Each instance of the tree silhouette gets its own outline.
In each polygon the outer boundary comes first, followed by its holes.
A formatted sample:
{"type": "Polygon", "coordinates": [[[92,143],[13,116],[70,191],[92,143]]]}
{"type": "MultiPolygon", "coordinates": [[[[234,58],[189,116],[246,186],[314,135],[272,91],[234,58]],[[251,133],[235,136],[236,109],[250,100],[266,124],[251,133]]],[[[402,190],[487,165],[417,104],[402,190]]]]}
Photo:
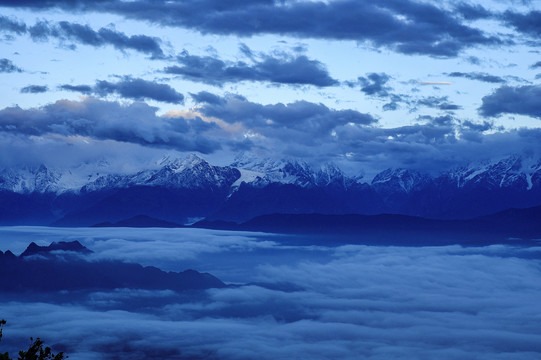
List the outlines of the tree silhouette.
{"type": "MultiPolygon", "coordinates": [[[[31,342],[30,347],[25,351],[23,350],[19,351],[19,356],[16,360],[62,360],[68,357],[63,355],[63,351],[57,354],[53,354],[50,347],[44,347],[44,342],[38,338],[34,339],[30,338],[31,342]]],[[[14,360],[10,358],[8,352],[4,353],[0,353],[0,360],[14,360]]],[[[6,324],[6,320],[2,319],[0,322],[0,342],[2,338],[2,327],[6,324]]]]}

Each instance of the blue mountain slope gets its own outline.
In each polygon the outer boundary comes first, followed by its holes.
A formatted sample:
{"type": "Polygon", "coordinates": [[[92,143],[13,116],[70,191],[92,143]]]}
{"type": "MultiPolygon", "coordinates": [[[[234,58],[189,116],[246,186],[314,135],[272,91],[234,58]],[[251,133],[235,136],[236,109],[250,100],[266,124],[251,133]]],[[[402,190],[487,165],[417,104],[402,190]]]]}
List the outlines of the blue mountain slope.
{"type": "Polygon", "coordinates": [[[12,169],[0,173],[0,225],[29,224],[68,226],[88,226],[100,223],[114,223],[140,215],[180,224],[192,223],[196,219],[204,219],[243,222],[260,215],[280,213],[285,214],[315,213],[328,214],[397,214],[438,219],[466,219],[490,214],[512,208],[525,208],[541,205],[541,162],[514,156],[497,161],[449,170],[436,176],[405,169],[387,169],[368,181],[359,176],[348,176],[332,164],[313,169],[308,164],[296,161],[265,161],[249,159],[235,161],[231,166],[215,166],[196,156],[191,156],[185,159],[164,160],[157,168],[142,170],[132,174],[102,174],[95,172],[84,181],[74,181],[77,187],[63,188],[71,178],[60,171],[51,171],[43,167],[33,172],[29,171],[18,173],[12,169]]]}
{"type": "Polygon", "coordinates": [[[41,246],[31,243],[28,247],[19,257],[8,251],[0,253],[0,291],[13,292],[25,291],[42,292],[69,290],[109,290],[121,288],[162,290],[166,289],[177,291],[193,290],[225,287],[226,285],[211,274],[188,270],[181,272],[165,272],[155,267],[144,267],[138,264],[115,261],[87,261],[86,257],[91,251],[77,242],[52,243],[48,246],[41,246]]]}

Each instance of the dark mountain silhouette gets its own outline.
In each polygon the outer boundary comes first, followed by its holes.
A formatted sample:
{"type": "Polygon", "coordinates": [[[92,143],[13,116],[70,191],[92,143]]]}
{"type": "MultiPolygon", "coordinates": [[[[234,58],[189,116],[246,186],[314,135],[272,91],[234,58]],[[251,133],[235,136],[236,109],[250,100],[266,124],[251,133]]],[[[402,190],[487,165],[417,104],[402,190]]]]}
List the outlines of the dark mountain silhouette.
{"type": "Polygon", "coordinates": [[[222,205],[227,195],[227,189],[172,189],[159,186],[135,186],[128,188],[116,189],[112,191],[107,190],[105,195],[98,201],[90,206],[77,211],[70,211],[62,218],[52,223],[53,226],[90,226],[97,223],[106,222],[116,222],[142,214],[172,222],[186,222],[189,218],[206,216],[222,205]]]}
{"type": "Polygon", "coordinates": [[[71,242],[54,242],[47,246],[39,246],[32,241],[23,253],[21,253],[20,257],[25,257],[34,255],[38,254],[43,255],[51,255],[52,252],[57,251],[69,251],[82,254],[88,254],[93,252],[85,247],[77,241],[73,241],[71,242]]]}
{"type": "Polygon", "coordinates": [[[211,220],[205,219],[188,226],[176,224],[142,215],[114,223],[96,224],[97,227],[172,227],[201,228],[221,230],[266,232],[271,233],[348,237],[350,241],[375,242],[419,245],[469,243],[485,244],[504,241],[511,238],[532,239],[541,238],[541,206],[522,209],[510,209],[490,215],[464,220],[449,220],[431,219],[412,216],[391,214],[367,215],[352,214],[344,215],[314,214],[280,214],[262,215],[241,223],[219,220],[211,220]]]}
{"type": "MultiPolygon", "coordinates": [[[[185,159],[165,159],[159,163],[158,168],[145,169],[129,174],[102,173],[102,165],[96,164],[94,170],[86,175],[78,173],[79,180],[72,183],[72,169],[49,169],[44,166],[34,169],[0,169],[0,225],[25,225],[84,226],[112,224],[142,215],[176,224],[188,224],[198,219],[244,222],[261,215],[280,214],[325,214],[334,215],[357,214],[367,215],[384,214],[396,214],[436,219],[455,220],[470,219],[513,208],[524,208],[541,205],[541,160],[515,155],[502,159],[445,170],[439,174],[429,174],[409,169],[386,169],[370,180],[353,174],[347,175],[336,166],[330,165],[314,168],[306,163],[290,160],[239,159],[229,166],[215,166],[193,155],[185,159]]],[[[124,226],[143,226],[144,220],[137,219],[124,226]]],[[[167,226],[163,224],[152,225],[151,220],[147,226],[167,226]]]]}
{"type": "Polygon", "coordinates": [[[184,227],[183,225],[176,223],[154,218],[146,215],[138,215],[131,218],[124,220],[119,221],[114,223],[108,222],[99,223],[91,226],[92,227],[141,227],[145,228],[150,227],[173,228],[184,227]]]}
{"type": "Polygon", "coordinates": [[[121,288],[162,290],[167,289],[177,291],[218,288],[227,286],[211,274],[188,270],[181,272],[166,272],[152,266],[144,267],[138,264],[115,261],[89,261],[84,257],[92,252],[77,241],[71,242],[52,243],[48,246],[39,246],[32,242],[20,256],[16,256],[8,250],[0,253],[0,291],[50,291],[73,290],[103,290],[121,288]]]}
{"type": "Polygon", "coordinates": [[[441,220],[393,214],[369,215],[282,214],[262,215],[242,223],[204,220],[194,224],[193,227],[227,230],[268,232],[272,233],[344,236],[364,242],[383,242],[387,244],[435,245],[463,243],[472,244],[483,244],[506,241],[511,238],[533,239],[541,237],[541,206],[524,209],[510,209],[490,215],[467,220],[441,220]]]}

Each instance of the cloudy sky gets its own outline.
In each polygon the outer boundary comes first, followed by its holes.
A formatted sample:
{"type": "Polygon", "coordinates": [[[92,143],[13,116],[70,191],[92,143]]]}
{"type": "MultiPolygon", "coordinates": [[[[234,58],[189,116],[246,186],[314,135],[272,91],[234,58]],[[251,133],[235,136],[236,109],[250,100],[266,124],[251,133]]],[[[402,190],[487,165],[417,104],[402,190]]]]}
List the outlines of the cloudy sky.
{"type": "Polygon", "coordinates": [[[541,7],[537,1],[519,0],[458,1],[358,0],[284,0],[224,1],[218,0],[152,1],[0,0],[0,165],[5,166],[39,162],[74,165],[84,161],[119,159],[125,163],[145,165],[168,153],[180,156],[195,152],[215,163],[227,164],[238,152],[277,157],[294,157],[316,163],[333,161],[354,172],[391,167],[408,167],[431,171],[515,153],[538,157],[541,153],[541,7]]]}

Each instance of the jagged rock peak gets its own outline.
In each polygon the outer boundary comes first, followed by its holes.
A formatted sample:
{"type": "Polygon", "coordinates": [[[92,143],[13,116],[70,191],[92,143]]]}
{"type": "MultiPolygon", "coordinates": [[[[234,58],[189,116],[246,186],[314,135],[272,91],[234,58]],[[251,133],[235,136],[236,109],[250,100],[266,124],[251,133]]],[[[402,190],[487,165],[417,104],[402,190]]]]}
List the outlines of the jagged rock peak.
{"type": "Polygon", "coordinates": [[[184,158],[171,158],[170,156],[166,156],[159,161],[158,160],[158,165],[165,168],[169,169],[175,172],[180,172],[187,169],[192,169],[199,165],[206,165],[211,166],[208,162],[203,159],[195,154],[191,154],[184,158]]]}
{"type": "Polygon", "coordinates": [[[291,166],[295,167],[296,166],[303,168],[309,168],[309,165],[305,162],[300,161],[293,159],[277,159],[269,157],[258,157],[253,154],[248,154],[243,152],[236,156],[234,160],[230,165],[230,166],[242,169],[254,171],[267,172],[274,172],[281,171],[283,172],[286,167],[291,166]]]}
{"type": "Polygon", "coordinates": [[[78,241],[65,242],[61,241],[62,242],[53,242],[47,246],[42,246],[38,245],[34,242],[30,243],[23,253],[21,253],[20,257],[25,257],[34,255],[39,254],[48,254],[54,251],[68,251],[86,254],[93,252],[85,247],[78,241]]]}
{"type": "Polygon", "coordinates": [[[423,174],[417,171],[400,168],[396,169],[388,169],[376,175],[372,181],[371,185],[377,190],[391,188],[395,190],[400,190],[408,193],[425,185],[430,182],[431,178],[429,175],[423,174]]]}
{"type": "Polygon", "coordinates": [[[521,156],[515,154],[499,160],[481,162],[467,166],[452,169],[442,174],[439,179],[449,179],[448,181],[455,184],[459,188],[467,186],[481,186],[487,188],[501,188],[514,187],[530,189],[538,182],[541,177],[541,160],[534,158],[521,156]]]}

